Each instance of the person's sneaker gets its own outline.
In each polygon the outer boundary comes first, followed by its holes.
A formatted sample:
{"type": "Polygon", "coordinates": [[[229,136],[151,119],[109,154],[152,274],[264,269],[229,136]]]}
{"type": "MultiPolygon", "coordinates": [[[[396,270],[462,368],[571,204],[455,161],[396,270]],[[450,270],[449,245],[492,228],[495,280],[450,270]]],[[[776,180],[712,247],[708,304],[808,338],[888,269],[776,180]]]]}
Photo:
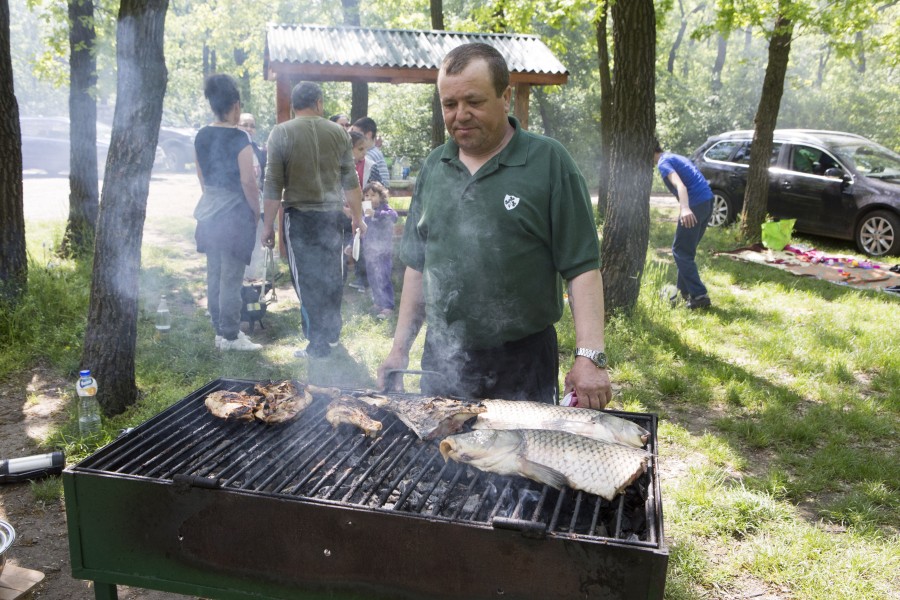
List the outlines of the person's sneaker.
{"type": "Polygon", "coordinates": [[[692,297],[688,298],[687,303],[687,307],[692,310],[709,308],[711,305],[711,301],[708,295],[705,294],[697,297],[692,297]]]}
{"type": "Polygon", "coordinates": [[[263,345],[252,342],[245,334],[242,338],[240,335],[234,340],[230,340],[224,339],[219,346],[220,350],[227,351],[231,350],[238,351],[256,351],[261,349],[263,345]]]}
{"type": "Polygon", "coordinates": [[[365,286],[361,283],[357,281],[352,281],[354,282],[349,283],[349,287],[360,291],[364,291],[365,290],[365,286]]]}
{"type": "MultiPolygon", "coordinates": [[[[221,349],[222,342],[226,340],[222,335],[215,335],[215,349],[221,349]]],[[[249,338],[243,331],[239,331],[237,338],[240,339],[244,339],[249,340],[249,338]]]]}
{"type": "Polygon", "coordinates": [[[294,351],[293,356],[296,358],[307,358],[308,354],[305,349],[298,349],[294,351]]]}
{"type": "Polygon", "coordinates": [[[393,310],[389,309],[383,309],[376,313],[375,318],[381,320],[385,320],[390,319],[393,315],[393,310]]]}
{"type": "Polygon", "coordinates": [[[668,302],[674,309],[683,298],[676,286],[669,284],[662,286],[660,293],[660,299],[665,302],[668,302]]]}

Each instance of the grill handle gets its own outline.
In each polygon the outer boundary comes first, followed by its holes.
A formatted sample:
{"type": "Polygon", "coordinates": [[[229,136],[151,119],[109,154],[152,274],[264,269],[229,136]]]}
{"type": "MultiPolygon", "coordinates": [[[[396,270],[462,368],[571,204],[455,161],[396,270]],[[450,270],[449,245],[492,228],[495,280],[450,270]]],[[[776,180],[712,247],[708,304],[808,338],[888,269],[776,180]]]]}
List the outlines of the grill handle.
{"type": "Polygon", "coordinates": [[[496,516],[491,520],[491,524],[494,529],[500,529],[516,531],[520,532],[525,537],[535,539],[542,539],[546,537],[547,527],[546,523],[527,520],[517,519],[496,516]]]}
{"type": "Polygon", "coordinates": [[[220,489],[221,485],[218,479],[214,479],[193,475],[179,474],[175,474],[173,478],[173,484],[180,488],[186,488],[195,487],[207,489],[220,489]]]}

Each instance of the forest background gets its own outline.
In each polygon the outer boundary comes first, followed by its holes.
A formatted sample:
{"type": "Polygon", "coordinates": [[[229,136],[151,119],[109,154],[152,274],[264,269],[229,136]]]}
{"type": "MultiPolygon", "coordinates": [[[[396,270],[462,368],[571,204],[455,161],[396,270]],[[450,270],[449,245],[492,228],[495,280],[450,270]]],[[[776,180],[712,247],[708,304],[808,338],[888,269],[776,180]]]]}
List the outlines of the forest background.
{"type": "MultiPolygon", "coordinates": [[[[657,24],[656,95],[657,132],[667,149],[688,155],[710,135],[733,129],[752,129],[766,68],[768,39],[763,28],[734,17],[738,8],[747,15],[750,4],[762,14],[770,3],[764,0],[725,3],[705,0],[664,0],[655,3],[657,24]]],[[[824,26],[813,18],[796,26],[777,126],[838,130],[860,134],[895,150],[900,149],[900,76],[897,47],[900,36],[900,2],[867,3],[866,11],[850,10],[856,2],[826,3],[847,5],[847,19],[824,26]],[[857,32],[861,17],[870,25],[857,32]]],[[[256,115],[261,140],[275,123],[275,84],[262,78],[266,25],[270,23],[339,25],[345,22],[346,2],[302,1],[245,2],[237,0],[171,1],[165,25],[165,56],[169,74],[162,125],[200,127],[212,119],[202,95],[203,74],[213,71],[231,73],[241,82],[245,109],[256,115]]],[[[531,33],[540,36],[570,72],[569,84],[533,89],[530,128],[560,140],[575,157],[592,186],[597,185],[601,138],[597,32],[598,4],[579,0],[521,0],[498,1],[444,0],[442,9],[446,30],[531,33]]],[[[11,42],[17,101],[22,116],[66,114],[69,51],[65,3],[48,0],[11,0],[11,42]]],[[[389,161],[405,155],[415,169],[431,148],[431,85],[369,84],[368,114],[377,121],[389,161]]],[[[96,2],[98,86],[98,120],[111,122],[116,90],[115,29],[117,2],[96,2]]],[[[371,0],[357,6],[362,27],[431,29],[429,3],[425,0],[371,0]]],[[[324,83],[327,114],[351,112],[351,84],[324,83]]]]}

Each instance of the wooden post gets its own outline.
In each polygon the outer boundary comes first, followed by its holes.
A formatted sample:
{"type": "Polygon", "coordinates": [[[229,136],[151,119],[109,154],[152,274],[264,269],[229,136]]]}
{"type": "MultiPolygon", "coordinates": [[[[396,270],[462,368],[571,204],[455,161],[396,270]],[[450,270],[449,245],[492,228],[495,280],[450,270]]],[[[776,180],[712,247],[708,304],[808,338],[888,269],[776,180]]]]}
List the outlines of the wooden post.
{"type": "Polygon", "coordinates": [[[276,81],[276,122],[279,123],[285,122],[291,118],[291,82],[288,76],[283,74],[278,74],[276,81]]]}
{"type": "Polygon", "coordinates": [[[527,83],[518,83],[515,87],[514,116],[519,120],[523,129],[528,129],[529,106],[530,90],[531,85],[527,83]]]}

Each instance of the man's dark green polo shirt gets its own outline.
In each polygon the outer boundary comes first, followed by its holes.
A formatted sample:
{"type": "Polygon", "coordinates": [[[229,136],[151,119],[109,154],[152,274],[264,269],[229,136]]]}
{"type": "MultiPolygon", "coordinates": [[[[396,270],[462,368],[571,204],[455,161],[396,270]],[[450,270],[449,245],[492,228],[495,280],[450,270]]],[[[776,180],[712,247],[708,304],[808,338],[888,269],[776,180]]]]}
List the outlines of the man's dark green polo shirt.
{"type": "Polygon", "coordinates": [[[509,118],[516,130],[509,144],[472,176],[459,159],[459,147],[452,141],[432,151],[418,177],[399,255],[406,265],[423,273],[427,327],[437,328],[461,348],[489,348],[536,333],[559,320],[563,310],[562,281],[599,267],[599,247],[590,198],[583,176],[564,147],[555,140],[523,130],[515,118],[509,118]]]}

